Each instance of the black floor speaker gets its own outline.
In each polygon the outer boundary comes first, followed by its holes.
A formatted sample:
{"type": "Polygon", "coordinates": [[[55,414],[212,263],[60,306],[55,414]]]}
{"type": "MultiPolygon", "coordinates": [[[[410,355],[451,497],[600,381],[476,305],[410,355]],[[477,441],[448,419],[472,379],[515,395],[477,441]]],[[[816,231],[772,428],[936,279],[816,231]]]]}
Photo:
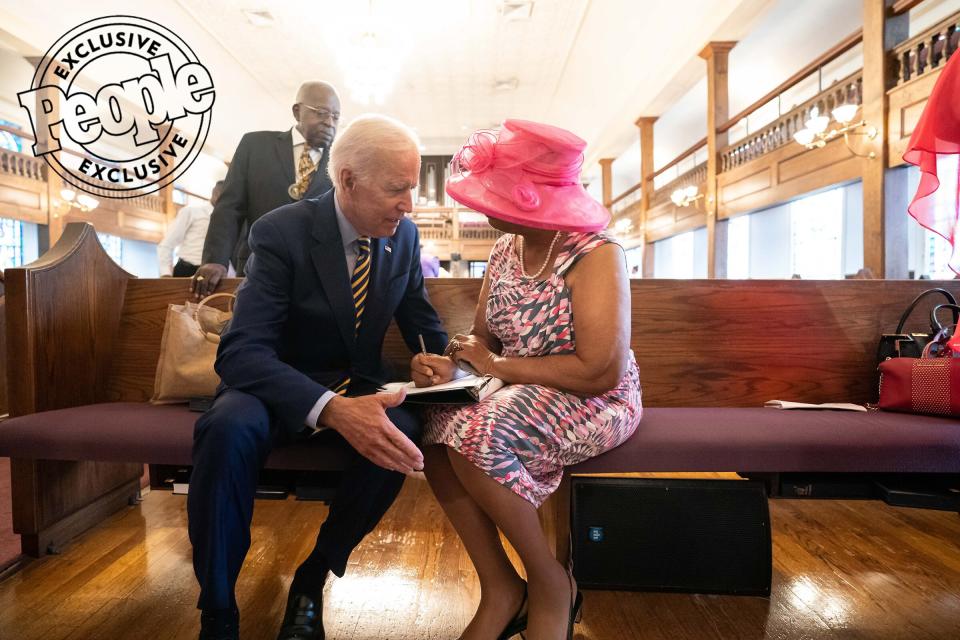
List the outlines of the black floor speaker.
{"type": "Polygon", "coordinates": [[[770,521],[766,492],[762,482],[745,481],[573,477],[571,529],[573,547],[574,573],[579,585],[584,588],[769,596],[772,570],[770,521]]]}

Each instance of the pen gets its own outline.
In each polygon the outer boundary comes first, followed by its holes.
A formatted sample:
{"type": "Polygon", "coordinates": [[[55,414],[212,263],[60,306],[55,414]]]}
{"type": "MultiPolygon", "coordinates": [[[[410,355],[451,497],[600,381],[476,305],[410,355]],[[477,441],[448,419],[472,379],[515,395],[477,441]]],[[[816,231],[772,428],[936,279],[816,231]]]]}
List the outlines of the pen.
{"type": "Polygon", "coordinates": [[[418,334],[418,337],[421,349],[423,354],[428,354],[422,334],[418,334]]]}

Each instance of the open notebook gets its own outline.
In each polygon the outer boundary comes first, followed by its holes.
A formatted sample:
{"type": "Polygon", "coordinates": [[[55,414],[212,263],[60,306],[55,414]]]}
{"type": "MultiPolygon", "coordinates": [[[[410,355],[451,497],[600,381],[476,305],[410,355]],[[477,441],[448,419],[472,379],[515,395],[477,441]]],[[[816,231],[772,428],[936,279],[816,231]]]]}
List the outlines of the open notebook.
{"type": "Polygon", "coordinates": [[[860,411],[867,411],[867,408],[861,405],[849,403],[828,403],[816,404],[795,402],[780,400],[768,400],[764,406],[768,408],[787,409],[839,410],[860,411]]]}
{"type": "Polygon", "coordinates": [[[393,393],[402,388],[406,388],[407,396],[406,402],[430,404],[468,404],[483,400],[504,386],[504,382],[500,379],[490,376],[468,375],[449,382],[431,386],[418,388],[413,382],[394,382],[383,385],[383,392],[393,393]]]}

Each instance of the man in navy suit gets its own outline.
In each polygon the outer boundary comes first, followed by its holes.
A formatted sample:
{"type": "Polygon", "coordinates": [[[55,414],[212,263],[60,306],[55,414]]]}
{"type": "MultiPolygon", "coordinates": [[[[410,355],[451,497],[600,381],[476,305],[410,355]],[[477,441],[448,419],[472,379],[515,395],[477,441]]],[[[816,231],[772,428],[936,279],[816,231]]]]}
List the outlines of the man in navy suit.
{"type": "Polygon", "coordinates": [[[194,550],[195,571],[200,585],[201,639],[238,639],[239,615],[233,590],[248,547],[257,475],[274,443],[312,437],[342,437],[359,454],[344,476],[312,553],[295,572],[279,640],[323,639],[322,591],[328,571],[342,577],[352,549],[373,529],[398,494],[406,474],[422,469],[423,458],[415,443],[421,431],[416,417],[401,407],[404,394],[371,395],[386,376],[380,353],[389,324],[394,318],[411,352],[419,352],[418,333],[432,353],[443,353],[448,338],[424,290],[417,227],[404,216],[412,210],[411,191],[418,183],[420,160],[417,139],[404,125],[381,116],[366,116],[352,123],[331,149],[330,172],[335,188],[318,198],[301,200],[264,215],[251,228],[247,277],[238,289],[234,315],[220,346],[215,367],[223,382],[212,407],[196,423],[193,453],[194,468],[188,498],[189,531],[194,550]]]}

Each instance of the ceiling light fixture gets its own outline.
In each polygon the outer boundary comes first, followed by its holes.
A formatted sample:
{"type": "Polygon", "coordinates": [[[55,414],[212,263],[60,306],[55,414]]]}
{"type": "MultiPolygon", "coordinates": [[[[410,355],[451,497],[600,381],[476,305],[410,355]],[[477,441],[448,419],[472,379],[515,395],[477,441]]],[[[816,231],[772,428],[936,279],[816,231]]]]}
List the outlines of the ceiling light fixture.
{"type": "Polygon", "coordinates": [[[864,136],[869,140],[875,139],[878,134],[877,129],[864,120],[852,122],[860,108],[858,104],[842,104],[833,109],[831,113],[833,119],[840,127],[826,131],[831,118],[820,114],[819,108],[815,106],[811,109],[810,116],[805,122],[805,126],[794,134],[794,140],[808,149],[823,148],[827,143],[835,138],[842,136],[846,146],[854,155],[873,159],[877,154],[872,150],[865,154],[857,151],[850,145],[850,136],[864,136]]]}
{"type": "Polygon", "coordinates": [[[512,77],[513,78],[499,80],[495,81],[493,88],[497,92],[502,92],[511,91],[517,89],[519,82],[518,78],[512,77]]]}
{"type": "Polygon", "coordinates": [[[365,14],[357,17],[355,29],[346,29],[336,34],[333,46],[347,86],[354,100],[362,104],[383,104],[386,97],[392,90],[396,79],[399,75],[412,40],[406,32],[400,33],[396,24],[391,24],[390,5],[381,7],[379,16],[374,13],[373,1],[369,0],[365,14]]]}
{"type": "Polygon", "coordinates": [[[527,20],[531,18],[534,4],[534,0],[503,0],[498,7],[500,15],[505,21],[513,22],[527,20]]]}
{"type": "Polygon", "coordinates": [[[264,10],[260,11],[244,10],[243,13],[250,24],[256,27],[268,27],[274,25],[275,20],[272,14],[268,11],[264,10]]]}

